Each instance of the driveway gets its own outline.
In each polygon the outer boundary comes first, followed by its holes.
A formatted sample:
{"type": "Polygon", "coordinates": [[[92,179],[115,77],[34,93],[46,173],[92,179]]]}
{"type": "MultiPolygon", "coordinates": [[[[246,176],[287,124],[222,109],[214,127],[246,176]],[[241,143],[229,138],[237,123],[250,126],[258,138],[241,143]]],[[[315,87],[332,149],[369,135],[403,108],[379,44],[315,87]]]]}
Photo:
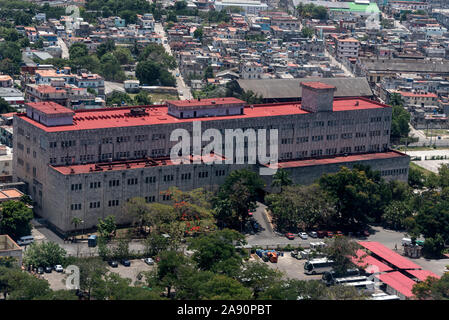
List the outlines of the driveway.
{"type": "Polygon", "coordinates": [[[406,151],[405,153],[410,156],[415,157],[421,157],[422,161],[413,161],[415,164],[435,173],[438,173],[438,170],[442,163],[443,164],[449,164],[449,149],[440,149],[439,150],[435,150],[413,151],[406,151]],[[429,158],[433,156],[446,156],[448,159],[440,160],[425,160],[425,157],[429,158]]]}
{"type": "MultiPolygon", "coordinates": [[[[181,100],[189,99],[193,99],[190,89],[185,83],[183,78],[180,72],[178,67],[177,66],[174,70],[170,70],[170,71],[175,78],[176,80],[176,86],[181,100]]],[[[167,53],[168,53],[173,56],[173,54],[170,47],[168,43],[168,39],[165,31],[161,23],[155,23],[155,32],[160,35],[162,36],[162,44],[167,53]]]]}

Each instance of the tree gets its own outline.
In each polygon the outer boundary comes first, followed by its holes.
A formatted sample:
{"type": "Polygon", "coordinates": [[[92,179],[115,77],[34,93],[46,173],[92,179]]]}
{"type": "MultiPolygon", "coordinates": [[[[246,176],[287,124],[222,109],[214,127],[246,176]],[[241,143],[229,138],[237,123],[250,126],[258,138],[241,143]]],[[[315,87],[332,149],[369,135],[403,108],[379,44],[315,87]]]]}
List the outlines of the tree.
{"type": "Polygon", "coordinates": [[[127,239],[120,239],[117,244],[113,250],[113,255],[115,258],[116,259],[120,260],[124,259],[128,259],[130,255],[129,246],[129,240],[127,239]]]}
{"type": "Polygon", "coordinates": [[[268,289],[272,284],[277,282],[281,280],[282,274],[278,271],[271,268],[266,264],[252,261],[244,264],[240,273],[237,278],[243,285],[251,289],[253,293],[255,299],[257,299],[261,293],[268,289]]]}
{"type": "Polygon", "coordinates": [[[101,65],[101,73],[105,80],[112,81],[122,81],[126,79],[126,77],[122,69],[121,68],[120,64],[116,57],[111,53],[107,53],[102,56],[100,61],[101,65]]]}
{"type": "Polygon", "coordinates": [[[412,211],[410,207],[407,202],[403,201],[392,201],[385,209],[384,214],[381,216],[385,226],[389,227],[396,230],[402,230],[405,226],[405,220],[412,215],[412,211]]]}
{"type": "Polygon", "coordinates": [[[0,98],[0,114],[8,113],[11,112],[15,112],[16,110],[16,109],[12,107],[2,98],[0,98]]]}
{"type": "Polygon", "coordinates": [[[154,232],[153,232],[145,239],[144,244],[145,248],[144,251],[146,256],[150,256],[153,257],[158,255],[159,253],[168,249],[169,242],[168,242],[167,238],[161,235],[154,232]]]}
{"type": "Polygon", "coordinates": [[[136,71],[136,76],[138,80],[139,80],[141,84],[150,85],[157,85],[160,83],[158,82],[160,75],[160,69],[158,65],[152,61],[143,61],[145,62],[140,62],[137,64],[136,71]]]}
{"type": "Polygon", "coordinates": [[[4,297],[10,300],[37,300],[52,293],[47,280],[39,279],[28,273],[24,272],[17,268],[12,268],[0,267],[0,292],[3,292],[4,297]]]}
{"type": "Polygon", "coordinates": [[[73,217],[71,221],[71,224],[74,225],[75,230],[77,230],[80,224],[84,223],[84,222],[81,218],[77,217],[73,217]]]}
{"type": "Polygon", "coordinates": [[[205,70],[204,73],[204,79],[206,80],[210,78],[214,78],[213,70],[212,66],[209,65],[205,70]]]}
{"type": "Polygon", "coordinates": [[[329,259],[334,261],[333,270],[338,274],[344,275],[347,271],[355,266],[353,262],[351,261],[351,257],[357,257],[356,252],[358,248],[358,244],[354,241],[347,238],[343,236],[338,236],[327,242],[327,246],[323,250],[326,255],[329,259]]]}
{"type": "Polygon", "coordinates": [[[29,246],[26,250],[24,260],[24,264],[29,266],[32,265],[36,267],[42,266],[43,267],[52,267],[59,264],[63,264],[66,256],[66,250],[60,247],[57,243],[53,242],[43,242],[41,243],[34,243],[29,246]]]}
{"type": "Polygon", "coordinates": [[[225,274],[231,276],[235,276],[240,268],[242,261],[242,257],[237,252],[235,246],[244,244],[244,236],[233,230],[225,229],[201,236],[192,240],[188,247],[191,250],[195,251],[192,257],[200,269],[202,270],[225,274]]]}
{"type": "Polygon", "coordinates": [[[133,105],[134,102],[132,98],[127,94],[122,92],[114,91],[110,96],[106,98],[106,105],[111,106],[115,104],[119,105],[117,106],[128,105],[133,105]]]}
{"type": "Polygon", "coordinates": [[[305,26],[301,29],[301,36],[304,38],[313,38],[314,32],[314,30],[312,28],[305,26]]]}
{"type": "Polygon", "coordinates": [[[445,273],[440,279],[433,277],[429,277],[424,281],[418,283],[414,285],[412,289],[412,293],[416,296],[417,299],[422,300],[449,300],[449,273],[445,273]]]}
{"type": "Polygon", "coordinates": [[[421,189],[424,187],[425,177],[423,173],[418,169],[414,167],[410,166],[409,169],[408,182],[410,186],[417,189],[421,189]]]}
{"type": "Polygon", "coordinates": [[[252,294],[251,291],[236,280],[225,275],[215,275],[202,286],[200,293],[202,299],[213,300],[249,300],[252,294]]]}
{"type": "Polygon", "coordinates": [[[114,216],[110,215],[106,217],[106,218],[98,220],[97,228],[100,235],[101,236],[105,238],[109,238],[113,235],[115,235],[116,229],[117,227],[115,223],[115,219],[114,216]]]}
{"type": "Polygon", "coordinates": [[[146,91],[142,90],[134,97],[135,104],[138,105],[151,105],[151,97],[146,91]]]}
{"type": "Polygon", "coordinates": [[[157,278],[162,285],[166,288],[167,292],[167,297],[171,297],[171,291],[172,287],[178,283],[181,272],[182,267],[185,266],[188,262],[187,258],[183,254],[173,251],[165,251],[160,254],[160,260],[157,267],[157,278]]]}
{"type": "Polygon", "coordinates": [[[239,222],[241,230],[249,217],[249,212],[255,210],[257,198],[263,193],[264,182],[257,173],[245,169],[233,171],[226,177],[224,184],[220,188],[218,195],[218,198],[222,200],[228,199],[234,215],[237,220],[233,223],[235,228],[239,222]]]}
{"type": "Polygon", "coordinates": [[[100,58],[105,54],[108,53],[112,53],[116,48],[114,40],[110,39],[109,39],[105,42],[100,44],[97,48],[96,53],[99,59],[100,58]]]}
{"type": "Polygon", "coordinates": [[[272,187],[280,187],[280,191],[282,192],[283,187],[291,185],[293,183],[287,171],[281,168],[282,169],[278,169],[277,172],[273,175],[272,184],[271,182],[272,187]]]}
{"type": "Polygon", "coordinates": [[[150,207],[143,197],[136,197],[131,199],[125,204],[124,209],[125,213],[132,218],[134,225],[138,226],[140,232],[142,232],[144,226],[148,224],[149,220],[150,207]]]}
{"type": "Polygon", "coordinates": [[[365,225],[369,220],[370,217],[374,217],[384,209],[382,205],[383,201],[379,186],[376,182],[368,178],[365,171],[361,171],[356,168],[350,169],[343,167],[338,173],[332,174],[324,174],[319,181],[319,185],[335,199],[338,216],[338,226],[351,229],[355,226],[365,225]]]}
{"type": "Polygon", "coordinates": [[[32,210],[28,207],[21,201],[7,201],[1,204],[0,223],[0,233],[10,235],[13,239],[17,239],[22,236],[29,235],[32,227],[30,221],[32,220],[33,216],[32,210]]]}
{"type": "Polygon", "coordinates": [[[195,29],[194,33],[194,37],[198,39],[199,39],[200,42],[202,42],[203,36],[203,28],[201,27],[197,27],[199,28],[195,29]]]}
{"type": "Polygon", "coordinates": [[[97,258],[86,258],[82,259],[78,259],[76,264],[80,270],[80,290],[86,292],[89,300],[91,296],[92,290],[100,285],[103,277],[106,273],[107,269],[104,263],[101,259],[97,258]]]}
{"type": "Polygon", "coordinates": [[[117,47],[113,52],[113,54],[119,63],[120,65],[124,65],[129,64],[133,62],[133,58],[131,52],[128,48],[122,47],[117,47]]]}
{"type": "Polygon", "coordinates": [[[72,44],[69,49],[69,55],[71,60],[84,57],[88,55],[88,50],[86,44],[78,42],[72,44]]]}

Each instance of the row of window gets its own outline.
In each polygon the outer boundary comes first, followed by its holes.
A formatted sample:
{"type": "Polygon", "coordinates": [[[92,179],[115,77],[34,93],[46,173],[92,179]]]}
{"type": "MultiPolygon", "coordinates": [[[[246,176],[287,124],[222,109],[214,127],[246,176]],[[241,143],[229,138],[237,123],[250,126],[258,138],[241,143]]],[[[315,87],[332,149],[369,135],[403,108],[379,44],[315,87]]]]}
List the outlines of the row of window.
{"type": "Polygon", "coordinates": [[[402,169],[397,169],[385,170],[381,171],[381,176],[392,176],[406,174],[407,172],[407,168],[400,168],[402,169]]]}

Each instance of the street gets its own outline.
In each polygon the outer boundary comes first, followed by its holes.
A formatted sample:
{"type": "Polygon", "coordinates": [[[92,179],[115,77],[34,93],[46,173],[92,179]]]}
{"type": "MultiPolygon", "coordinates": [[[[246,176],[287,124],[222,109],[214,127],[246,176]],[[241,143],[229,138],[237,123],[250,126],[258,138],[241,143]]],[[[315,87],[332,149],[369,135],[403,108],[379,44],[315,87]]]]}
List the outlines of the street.
{"type": "MultiPolygon", "coordinates": [[[[178,67],[174,68],[176,69],[170,71],[175,78],[180,100],[185,100],[192,99],[193,97],[190,91],[190,88],[186,85],[178,67]]],[[[167,36],[165,31],[161,23],[157,22],[159,23],[155,23],[155,32],[160,35],[162,36],[162,44],[167,53],[168,53],[173,56],[170,46],[169,47],[167,36]]]]}
{"type": "Polygon", "coordinates": [[[69,59],[69,52],[68,48],[66,44],[63,40],[62,38],[58,37],[57,36],[58,46],[61,48],[62,52],[61,58],[64,59],[69,59]]]}
{"type": "Polygon", "coordinates": [[[337,61],[333,55],[329,53],[329,52],[325,46],[325,56],[329,58],[330,60],[331,65],[332,65],[341,69],[346,77],[355,77],[353,73],[348,69],[347,69],[345,65],[337,61]]]}

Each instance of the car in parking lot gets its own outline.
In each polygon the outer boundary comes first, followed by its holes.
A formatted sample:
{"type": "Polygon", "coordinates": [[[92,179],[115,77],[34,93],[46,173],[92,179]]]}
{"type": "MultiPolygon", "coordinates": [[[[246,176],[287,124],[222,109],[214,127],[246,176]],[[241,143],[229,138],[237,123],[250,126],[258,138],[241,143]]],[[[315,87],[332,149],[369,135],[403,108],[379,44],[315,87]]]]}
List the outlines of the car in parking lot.
{"type": "Polygon", "coordinates": [[[112,261],[108,261],[108,263],[111,267],[116,268],[118,267],[118,262],[116,261],[110,260],[112,261]]]}
{"type": "Polygon", "coordinates": [[[298,235],[300,238],[305,240],[309,238],[308,237],[307,233],[303,232],[299,232],[301,233],[298,233],[298,235]]]}
{"type": "Polygon", "coordinates": [[[38,267],[37,273],[39,274],[43,274],[44,272],[44,268],[42,267],[38,267]]]}
{"type": "Polygon", "coordinates": [[[52,268],[48,266],[46,267],[45,268],[45,273],[51,273],[52,272],[52,268]]]}
{"type": "Polygon", "coordinates": [[[295,239],[295,235],[292,233],[287,233],[284,235],[288,238],[286,239],[293,240],[295,239]]]}
{"type": "Polygon", "coordinates": [[[317,231],[317,234],[318,238],[324,238],[325,237],[327,233],[324,231],[317,231]]]}
{"type": "Polygon", "coordinates": [[[331,231],[327,231],[326,234],[326,236],[330,238],[334,236],[334,233],[331,231]]]}
{"type": "Polygon", "coordinates": [[[336,231],[335,235],[338,236],[343,236],[344,234],[340,231],[336,231]]]}
{"type": "Polygon", "coordinates": [[[154,265],[154,260],[151,258],[146,258],[145,257],[144,262],[149,265],[154,265]]]}
{"type": "Polygon", "coordinates": [[[63,268],[62,265],[56,265],[54,268],[56,272],[63,272],[63,268]]]}
{"type": "Polygon", "coordinates": [[[318,236],[317,232],[313,231],[310,231],[309,234],[309,236],[313,238],[317,238],[318,236]]]}
{"type": "Polygon", "coordinates": [[[126,259],[123,259],[120,261],[123,266],[129,267],[131,265],[130,261],[126,259]]]}

